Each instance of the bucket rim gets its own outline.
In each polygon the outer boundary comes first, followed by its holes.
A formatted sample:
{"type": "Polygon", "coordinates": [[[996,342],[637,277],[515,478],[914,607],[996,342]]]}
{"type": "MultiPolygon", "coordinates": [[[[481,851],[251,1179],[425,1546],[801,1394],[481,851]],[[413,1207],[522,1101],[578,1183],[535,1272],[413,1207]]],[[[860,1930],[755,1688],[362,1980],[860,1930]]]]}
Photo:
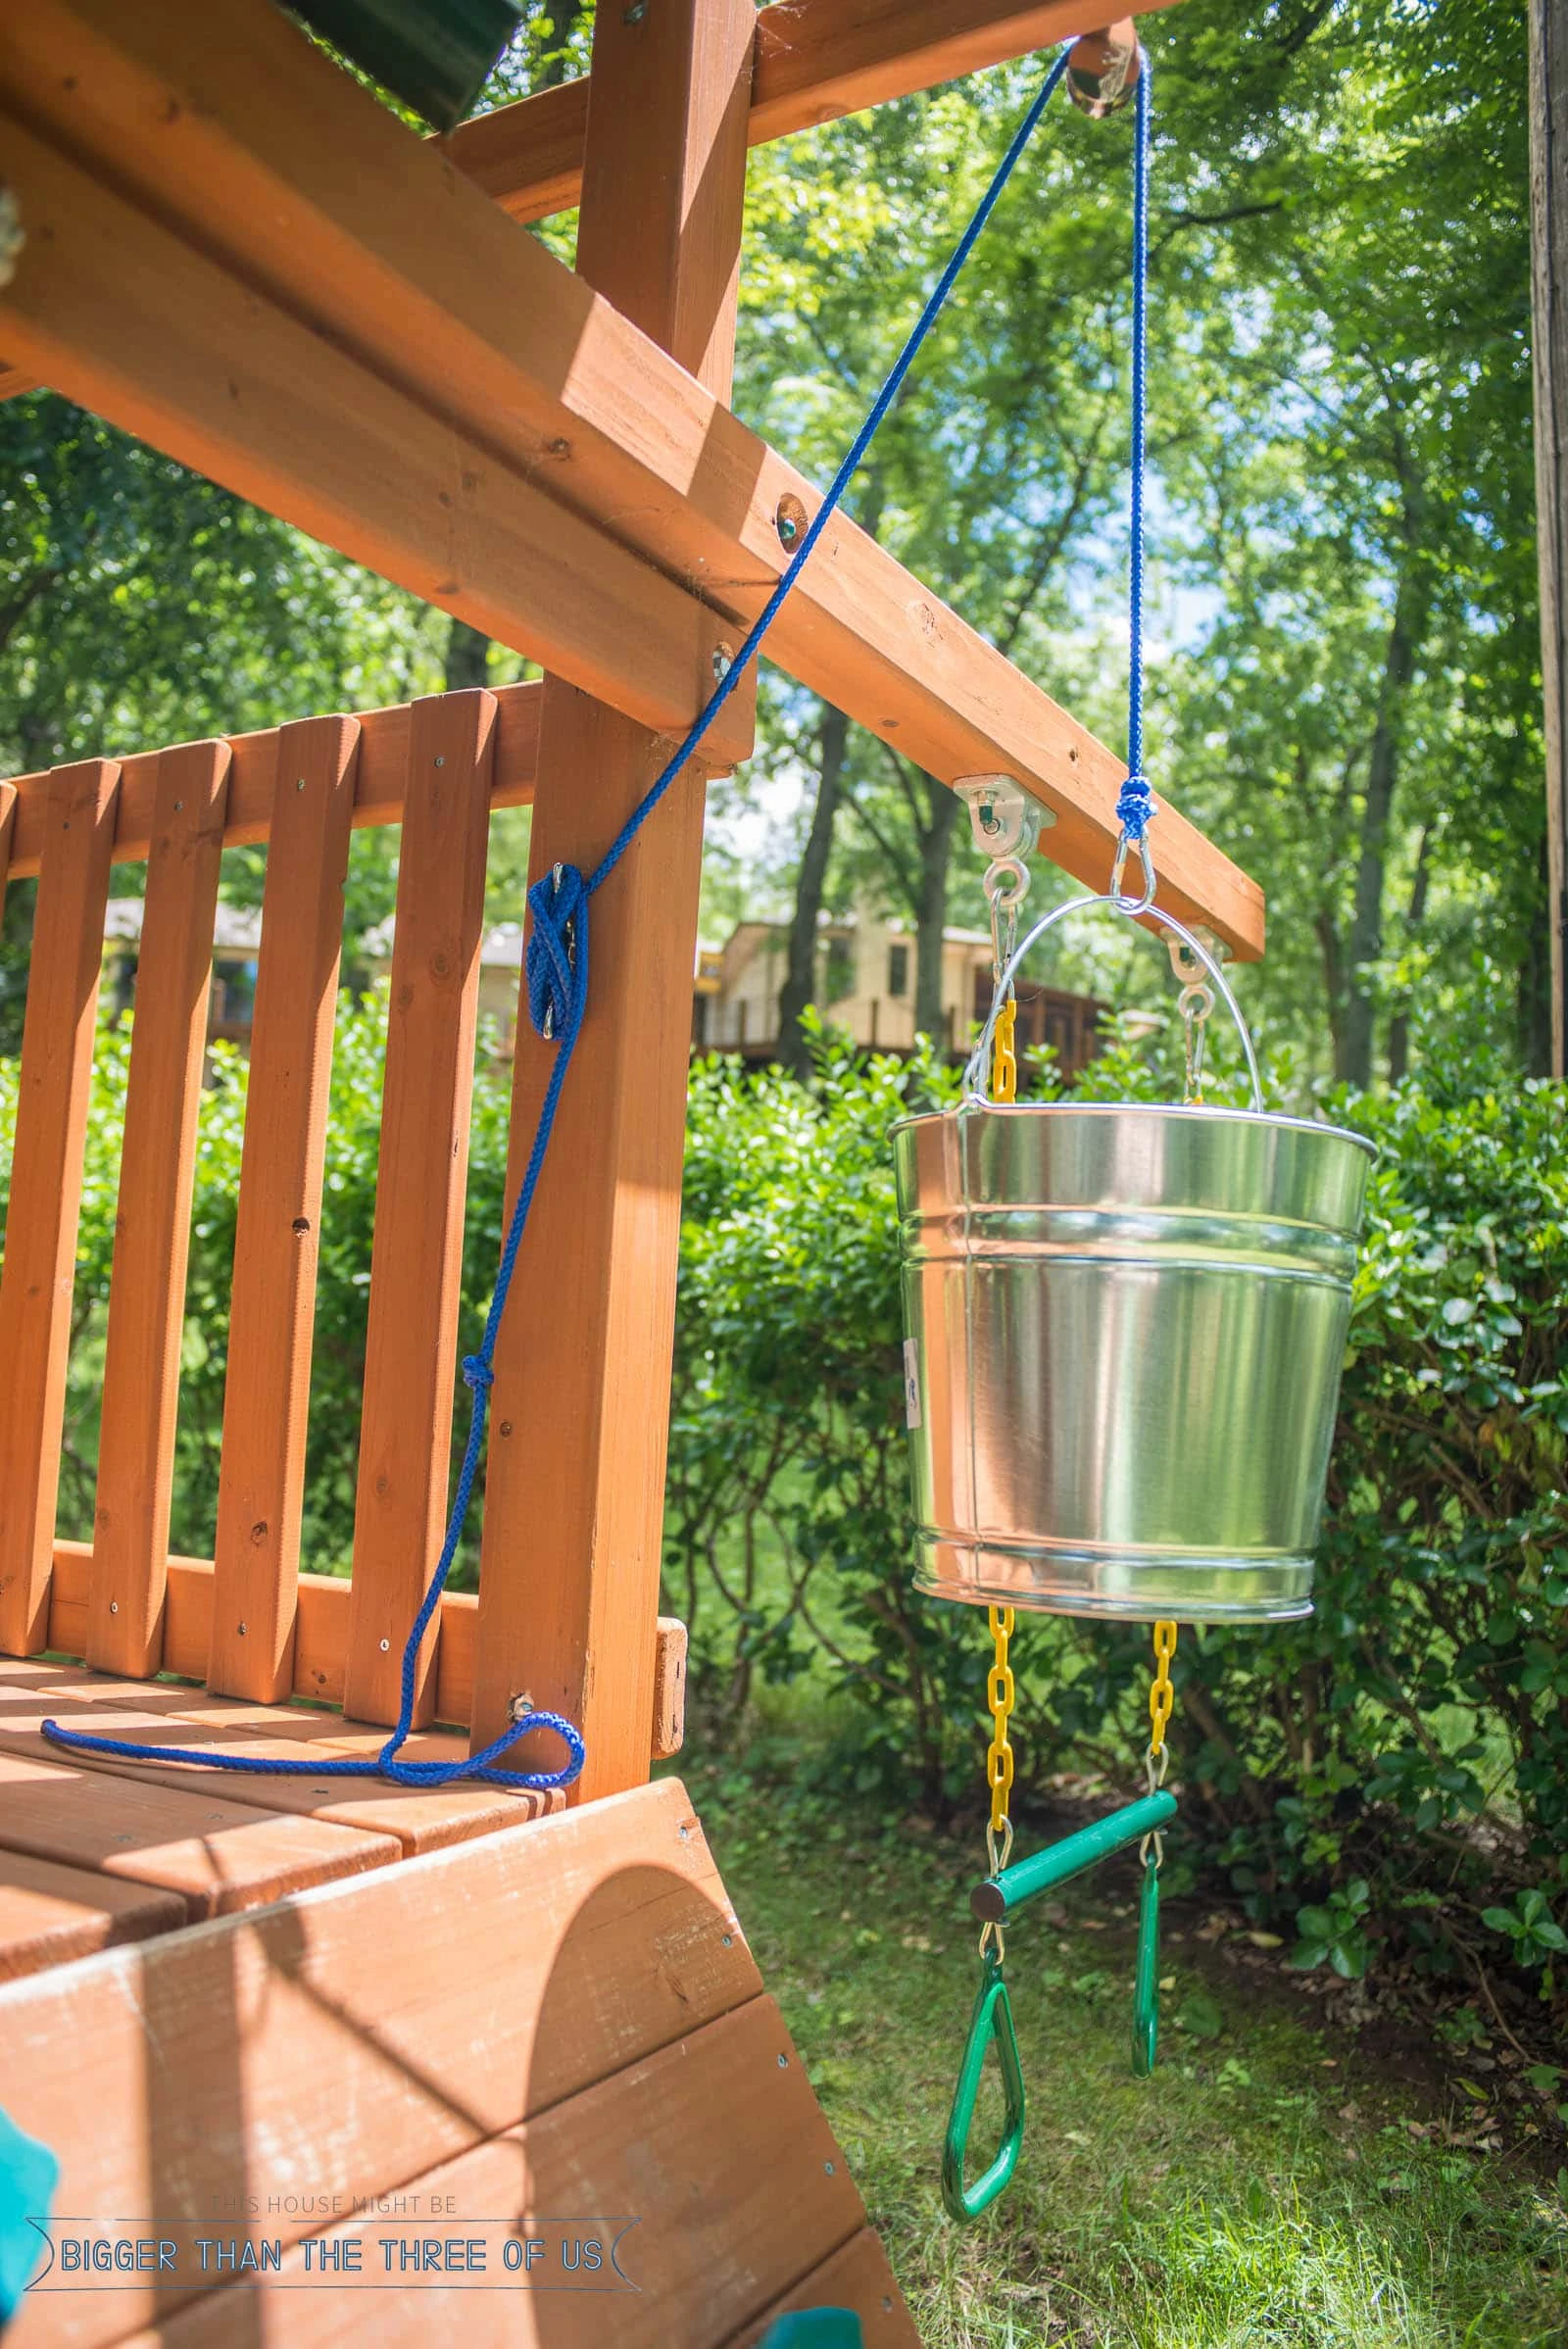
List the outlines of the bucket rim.
{"type": "Polygon", "coordinates": [[[1370,1161],[1378,1160],[1379,1147],[1367,1137],[1322,1120],[1206,1104],[1129,1102],[998,1102],[968,1098],[946,1108],[909,1113],[896,1120],[888,1130],[890,1139],[906,1130],[943,1123],[954,1123],[980,1114],[1007,1119],[1068,1116],[1089,1118],[1137,1116],[1285,1129],[1350,1144],[1364,1151],[1370,1161]]]}

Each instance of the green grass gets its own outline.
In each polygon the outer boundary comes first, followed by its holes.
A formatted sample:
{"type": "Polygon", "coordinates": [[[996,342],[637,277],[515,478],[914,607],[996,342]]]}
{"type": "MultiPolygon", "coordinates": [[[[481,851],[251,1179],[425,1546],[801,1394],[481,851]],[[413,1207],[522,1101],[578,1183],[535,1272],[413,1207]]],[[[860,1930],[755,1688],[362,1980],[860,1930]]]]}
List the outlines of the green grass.
{"type": "MultiPolygon", "coordinates": [[[[1413,2079],[1408,2052],[1323,2031],[1310,2001],[1274,1970],[1230,1966],[1193,1933],[1202,1910],[1168,1913],[1164,2044],[1154,2080],[1136,2082],[1129,2068],[1133,1866],[1120,1860],[1017,1925],[1009,1939],[1008,1972],[1030,2102],[1025,2151],[1010,2192],[978,2225],[959,2230],[941,2212],[937,2170],[949,2097],[973,1992],[976,1957],[965,1898],[971,1856],[936,1835],[839,1820],[815,1802],[796,1812],[699,1766],[686,1773],[731,1892],[886,2245],[928,2349],[1527,2349],[1568,2342],[1568,2180],[1451,2143],[1439,2078],[1413,2079]]],[[[988,2158],[1001,2115],[997,2096],[976,2119],[976,2154],[988,2158]]]]}

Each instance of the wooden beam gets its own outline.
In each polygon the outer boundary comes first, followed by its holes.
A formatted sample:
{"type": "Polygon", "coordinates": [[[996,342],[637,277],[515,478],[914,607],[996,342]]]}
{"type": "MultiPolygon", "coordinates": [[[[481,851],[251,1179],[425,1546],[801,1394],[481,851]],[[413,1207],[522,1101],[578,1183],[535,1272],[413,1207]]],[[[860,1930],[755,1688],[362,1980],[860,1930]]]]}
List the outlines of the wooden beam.
{"type": "MultiPolygon", "coordinates": [[[[248,289],[211,365],[215,400],[205,438],[172,417],[164,446],[212,471],[255,421],[225,389],[262,327],[286,309],[355,355],[356,364],[484,452],[487,468],[521,471],[701,595],[737,628],[756,615],[786,561],[776,522],[786,497],[811,512],[819,494],[646,336],[490,204],[434,145],[419,141],[309,44],[267,0],[228,0],[222,43],[212,42],[200,0],[125,10],[114,0],[36,0],[5,26],[0,80],[36,121],[98,157],[119,184],[200,239],[220,279],[248,289]]],[[[1056,815],[1048,854],[1078,878],[1103,886],[1118,831],[1113,807],[1126,766],[850,522],[836,520],[779,618],[770,647],[779,663],[944,783],[986,770],[1011,773],[1056,815]]],[[[1155,842],[1163,902],[1183,920],[1204,923],[1242,959],[1263,951],[1262,893],[1161,797],[1155,842]]],[[[77,318],[74,340],[122,336],[118,370],[100,367],[98,389],[124,420],[146,403],[137,372],[168,372],[122,308],[77,318]]],[[[324,466],[339,501],[365,499],[385,537],[373,491],[344,488],[337,461],[358,464],[361,419],[314,409],[281,472],[324,466]]],[[[69,301],[53,252],[28,244],[9,303],[30,284],[35,312],[69,301]]],[[[516,584],[494,533],[466,568],[493,595],[516,584]]],[[[413,585],[427,573],[408,551],[384,547],[377,565],[413,585]]],[[[167,329],[177,347],[205,329],[177,306],[167,329]]],[[[647,721],[625,693],[606,697],[647,721]]]]}
{"type": "MultiPolygon", "coordinates": [[[[573,1801],[619,1791],[647,1778],[655,1675],[674,1301],[705,792],[700,766],[681,774],[593,908],[595,986],[497,1349],[485,1502],[472,1733],[476,1746],[501,1735],[518,1692],[579,1725],[589,1753],[573,1801]]],[[[752,0],[664,0],[644,15],[605,8],[596,18],[587,171],[577,251],[580,271],[717,394],[729,386],[745,197],[745,123],[755,19],[752,0]]],[[[667,758],[667,748],[620,713],[554,677],[546,679],[530,849],[531,883],[562,860],[592,870],[667,758]]],[[[518,1023],[507,1212],[529,1155],[558,1049],[518,1023]]]]}
{"type": "MultiPolygon", "coordinates": [[[[1052,45],[1103,20],[1093,0],[1038,0],[1022,8],[1013,0],[780,0],[758,13],[748,142],[753,147],[1052,45]]],[[[440,142],[453,161],[515,220],[528,222],[575,207],[580,197],[589,97],[587,77],[564,82],[466,122],[440,142]]],[[[1143,0],[1145,16],[1176,4],[1176,0],[1143,0]]]]}
{"type": "MultiPolygon", "coordinates": [[[[361,736],[352,820],[356,828],[403,822],[413,704],[406,703],[357,713],[361,736]]],[[[490,779],[491,810],[532,803],[541,687],[536,681],[491,689],[496,708],[490,779]]],[[[222,839],[224,848],[265,843],[270,834],[278,727],[223,737],[231,760],[222,839]]],[[[159,763],[190,745],[129,754],[122,762],[120,791],[117,797],[113,862],[145,862],[150,851],[159,763]]],[[[16,776],[0,786],[0,814],[3,818],[8,789],[16,794],[10,878],[36,874],[46,829],[50,769],[16,776]]]]}
{"type": "Polygon", "coordinates": [[[1568,0],[1530,0],[1530,98],[1536,465],[1547,803],[1547,917],[1550,935],[1551,1068],[1558,1079],[1568,1075],[1568,0]]]}
{"type": "MultiPolygon", "coordinates": [[[[33,225],[0,308],[6,343],[64,394],[586,688],[608,692],[652,727],[683,729],[710,688],[723,623],[652,567],[347,354],[337,339],[300,323],[13,119],[2,117],[8,179],[33,225]]],[[[715,729],[716,764],[750,753],[751,731],[730,722],[715,729]]]]}
{"type": "MultiPolygon", "coordinates": [[[[340,1578],[304,1573],[298,1579],[293,1694],[326,1704],[344,1704],[352,1584],[340,1578]]],[[[173,1554],[166,1562],[167,1609],[163,1670],[192,1681],[205,1680],[214,1601],[214,1563],[173,1554]]],[[[472,1593],[447,1592],[438,1611],[435,1720],[465,1728],[471,1720],[478,1601],[472,1593]]],[[[49,1594],[47,1647],[59,1656],[79,1657],[85,1653],[92,1562],[91,1545],[56,1540],[49,1594]]],[[[674,1758],[683,1745],[688,1631],[677,1618],[662,1617],[658,1621],[650,1757],[655,1761],[674,1758]]]]}

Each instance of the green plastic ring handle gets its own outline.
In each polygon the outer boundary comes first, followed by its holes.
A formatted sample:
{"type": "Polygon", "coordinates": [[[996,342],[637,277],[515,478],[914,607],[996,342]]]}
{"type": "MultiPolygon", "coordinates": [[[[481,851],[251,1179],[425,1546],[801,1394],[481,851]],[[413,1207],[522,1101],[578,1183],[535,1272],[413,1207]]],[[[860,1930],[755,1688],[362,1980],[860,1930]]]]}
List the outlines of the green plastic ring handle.
{"type": "Polygon", "coordinates": [[[943,2201],[951,2217],[961,2223],[978,2218],[1004,2190],[1015,2170],[1022,2144],[1025,2116],[1025,2090],[1006,1984],[995,1954],[988,1950],[982,1960],[982,1976],[946,2131],[942,2175],[943,2201]],[[994,2039],[999,2054],[1005,2104],[1004,2127],[1001,2146],[987,2168],[971,2186],[965,2183],[966,2153],[988,2047],[994,2039]]]}

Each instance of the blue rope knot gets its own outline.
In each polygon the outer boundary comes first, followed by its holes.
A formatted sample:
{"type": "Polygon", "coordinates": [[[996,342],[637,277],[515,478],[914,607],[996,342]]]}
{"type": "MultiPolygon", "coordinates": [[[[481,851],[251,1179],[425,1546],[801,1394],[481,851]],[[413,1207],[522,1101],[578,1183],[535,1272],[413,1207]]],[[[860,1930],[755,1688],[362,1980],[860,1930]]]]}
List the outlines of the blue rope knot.
{"type": "Polygon", "coordinates": [[[525,967],[529,1013],[536,1032],[546,1040],[561,1042],[575,1035],[587,997],[588,891],[582,872],[572,864],[558,864],[527,891],[527,903],[532,917],[526,949],[525,967]]]}
{"type": "Polygon", "coordinates": [[[1151,787],[1146,777],[1138,772],[1128,776],[1122,785],[1115,810],[1124,840],[1136,844],[1146,837],[1148,825],[1154,811],[1151,787]]]}
{"type": "Polygon", "coordinates": [[[463,1358],[461,1366],[463,1379],[468,1388],[476,1394],[482,1391],[487,1393],[495,1384],[495,1374],[488,1360],[482,1355],[470,1355],[463,1358]]]}

